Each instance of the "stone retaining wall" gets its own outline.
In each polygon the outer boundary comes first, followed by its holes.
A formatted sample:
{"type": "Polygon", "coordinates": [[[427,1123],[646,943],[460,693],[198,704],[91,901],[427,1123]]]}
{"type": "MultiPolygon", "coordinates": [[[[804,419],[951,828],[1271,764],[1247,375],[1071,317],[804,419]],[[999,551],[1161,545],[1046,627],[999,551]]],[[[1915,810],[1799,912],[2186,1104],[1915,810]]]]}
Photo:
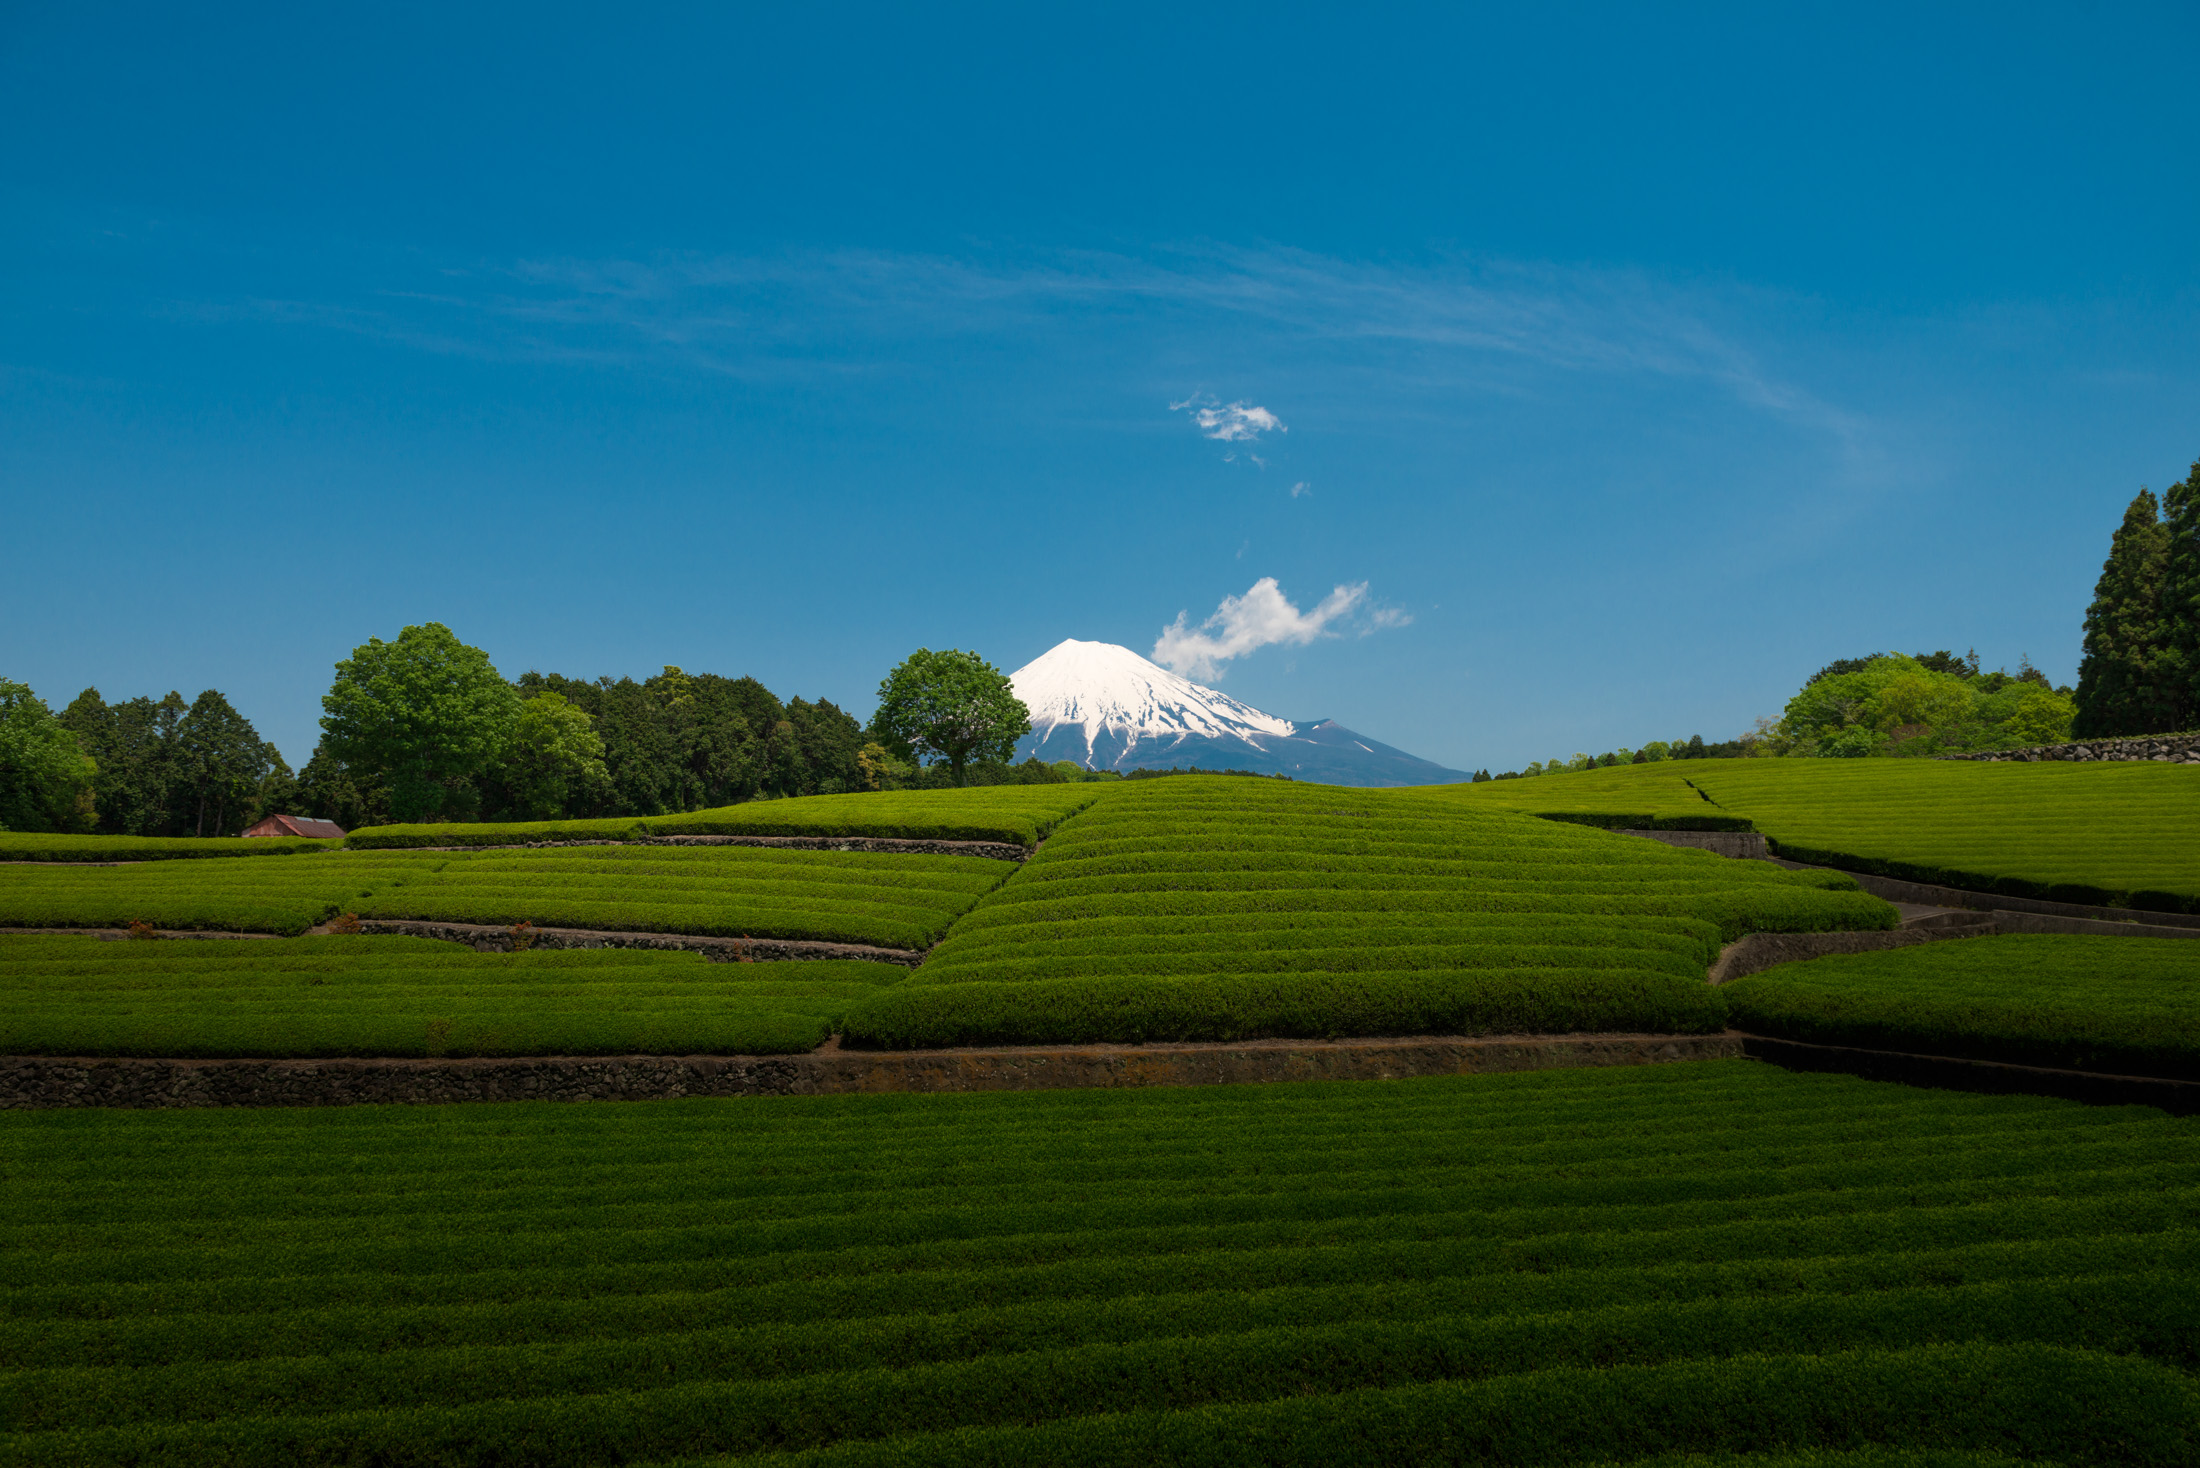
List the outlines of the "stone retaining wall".
{"type": "MultiPolygon", "coordinates": [[[[922,962],[923,952],[844,943],[760,938],[735,938],[647,932],[623,932],[560,928],[529,928],[526,937],[527,947],[549,949],[633,948],[700,952],[710,961],[852,959],[915,966],[922,962]]],[[[464,943],[484,952],[509,952],[515,949],[514,928],[505,926],[419,920],[360,919],[361,934],[414,936],[464,943]]],[[[329,931],[325,925],[312,931],[317,935],[329,931]]]]}
{"type": "Polygon", "coordinates": [[[2150,761],[2200,764],[2200,732],[2082,741],[2009,750],[1939,756],[1944,759],[1997,762],[2082,761],[2150,761]]]}
{"type": "Polygon", "coordinates": [[[1740,859],[1766,859],[1771,854],[1764,834],[1753,832],[1728,832],[1622,829],[1617,833],[1655,841],[1672,846],[1706,850],[1725,857],[1740,859]]]}
{"type": "Polygon", "coordinates": [[[1742,1037],[1731,1032],[1707,1036],[1582,1034],[1558,1036],[1453,1037],[1133,1046],[1020,1047],[989,1050],[858,1052],[829,1047],[809,1054],[771,1057],[648,1056],[430,1060],[188,1060],[0,1057],[0,1109],[306,1106],[555,1100],[575,1101],[900,1092],[1007,1091],[1327,1080],[1364,1080],[1642,1064],[1739,1057],[1742,1037]]]}

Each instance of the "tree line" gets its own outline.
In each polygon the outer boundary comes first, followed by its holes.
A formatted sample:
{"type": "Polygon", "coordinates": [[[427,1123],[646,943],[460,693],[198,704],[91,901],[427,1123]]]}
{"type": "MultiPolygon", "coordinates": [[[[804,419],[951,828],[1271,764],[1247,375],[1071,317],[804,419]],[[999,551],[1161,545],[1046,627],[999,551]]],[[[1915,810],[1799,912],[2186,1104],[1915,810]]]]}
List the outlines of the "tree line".
{"type": "Polygon", "coordinates": [[[918,651],[882,683],[880,708],[868,727],[826,699],[782,701],[754,678],[689,673],[670,665],[653,677],[580,679],[532,671],[507,682],[485,654],[434,622],[363,644],[341,663],[323,704],[322,741],[298,772],[215,689],[187,705],[178,693],[111,703],[89,688],[57,715],[25,685],[0,679],[0,828],[157,836],[232,835],[272,813],[311,815],[353,828],[405,820],[526,820],[669,814],[759,799],[966,784],[1051,783],[1100,777],[1069,763],[1008,762],[1029,721],[1003,675],[972,653],[918,651]]]}

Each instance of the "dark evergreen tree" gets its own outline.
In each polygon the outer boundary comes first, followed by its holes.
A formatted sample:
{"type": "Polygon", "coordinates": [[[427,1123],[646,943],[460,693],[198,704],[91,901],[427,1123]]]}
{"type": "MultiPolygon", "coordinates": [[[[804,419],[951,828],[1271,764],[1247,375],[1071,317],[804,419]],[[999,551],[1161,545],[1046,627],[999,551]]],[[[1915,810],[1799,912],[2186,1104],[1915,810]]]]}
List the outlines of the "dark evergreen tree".
{"type": "Polygon", "coordinates": [[[2166,543],[2160,605],[2164,647],[2162,678],[2165,689],[2166,729],[2185,730],[2200,728],[2200,461],[2195,462],[2184,480],[2168,489],[2163,500],[2166,543]]]}
{"type": "Polygon", "coordinates": [[[204,690],[175,727],[177,789],[170,806],[175,823],[189,822],[188,834],[199,836],[233,836],[244,827],[261,784],[272,769],[273,747],[260,739],[252,725],[217,690],[204,690]]]}
{"type": "Polygon", "coordinates": [[[2163,596],[2170,532],[2159,520],[2157,501],[2152,492],[2143,488],[2130,504],[2116,533],[2085,619],[2084,649],[2075,696],[2074,738],[2101,738],[2153,733],[2176,727],[2177,711],[2168,676],[2163,596]]]}
{"type": "Polygon", "coordinates": [[[296,805],[282,813],[307,815],[332,821],[348,831],[365,826],[387,824],[392,820],[388,792],[370,780],[363,780],[320,745],[297,775],[296,805]]]}

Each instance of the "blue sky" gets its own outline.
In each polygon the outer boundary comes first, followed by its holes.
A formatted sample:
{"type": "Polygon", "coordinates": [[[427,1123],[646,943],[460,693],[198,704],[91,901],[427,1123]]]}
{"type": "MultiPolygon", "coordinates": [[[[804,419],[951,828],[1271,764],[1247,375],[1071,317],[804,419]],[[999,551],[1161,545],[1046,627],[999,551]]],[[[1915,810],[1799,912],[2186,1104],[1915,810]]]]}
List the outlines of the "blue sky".
{"type": "Polygon", "coordinates": [[[2095,7],[810,7],[177,9],[86,5],[0,12],[1,668],[51,699],[221,687],[296,764],[310,752],[332,663],[366,638],[441,619],[515,675],[722,671],[868,714],[879,677],[915,645],[971,647],[1009,669],[1069,636],[1163,650],[1237,697],[1289,718],[1325,717],[1465,769],[1749,727],[1824,661],[1877,649],[1949,647],[2074,678],[2082,613],[2122,506],[2200,458],[2200,112],[2190,102],[2200,16],[2190,5],[2095,7]]]}

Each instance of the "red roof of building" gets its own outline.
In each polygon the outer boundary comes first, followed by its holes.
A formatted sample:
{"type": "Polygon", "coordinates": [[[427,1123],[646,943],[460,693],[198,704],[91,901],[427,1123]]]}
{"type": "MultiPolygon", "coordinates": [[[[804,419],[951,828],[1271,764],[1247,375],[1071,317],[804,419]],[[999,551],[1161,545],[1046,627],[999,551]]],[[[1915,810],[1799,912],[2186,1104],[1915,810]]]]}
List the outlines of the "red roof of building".
{"type": "Polygon", "coordinates": [[[245,837],[274,837],[343,838],[347,833],[333,822],[315,818],[273,814],[242,833],[245,837]]]}

